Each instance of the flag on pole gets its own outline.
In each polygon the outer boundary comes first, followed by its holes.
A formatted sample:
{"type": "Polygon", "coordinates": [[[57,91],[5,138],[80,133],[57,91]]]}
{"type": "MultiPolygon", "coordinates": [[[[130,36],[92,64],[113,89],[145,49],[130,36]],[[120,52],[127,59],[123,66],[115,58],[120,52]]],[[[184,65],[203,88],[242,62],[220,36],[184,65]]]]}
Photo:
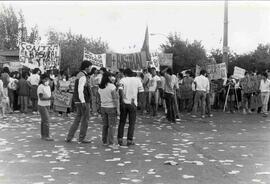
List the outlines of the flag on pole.
{"type": "Polygon", "coordinates": [[[141,51],[145,51],[146,55],[146,59],[147,61],[151,61],[151,56],[149,46],[149,36],[148,31],[148,27],[147,25],[145,33],[145,37],[141,51]]]}

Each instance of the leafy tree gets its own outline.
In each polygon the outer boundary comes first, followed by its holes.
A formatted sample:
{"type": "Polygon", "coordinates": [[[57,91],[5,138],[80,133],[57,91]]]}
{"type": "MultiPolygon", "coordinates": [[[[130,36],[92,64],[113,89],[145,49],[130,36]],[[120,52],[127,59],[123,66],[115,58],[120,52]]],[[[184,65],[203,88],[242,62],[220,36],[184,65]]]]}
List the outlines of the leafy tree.
{"type": "Polygon", "coordinates": [[[200,65],[204,64],[207,59],[205,50],[201,43],[201,42],[195,40],[191,44],[188,40],[184,41],[181,38],[179,34],[175,33],[174,34],[170,34],[167,38],[168,38],[168,40],[166,44],[162,44],[161,47],[164,51],[166,53],[173,53],[173,68],[175,72],[177,72],[188,69],[193,68],[198,64],[200,65]]]}
{"type": "Polygon", "coordinates": [[[49,30],[47,34],[48,38],[48,44],[60,44],[61,52],[61,70],[67,70],[69,69],[71,73],[72,73],[78,70],[81,62],[82,62],[83,58],[84,47],[85,48],[86,48],[91,52],[97,54],[105,53],[108,48],[108,44],[105,42],[100,39],[102,38],[93,39],[95,38],[87,38],[83,36],[80,34],[75,34],[70,31],[66,33],[58,32],[52,29],[50,30],[49,30]]]}
{"type": "Polygon", "coordinates": [[[31,28],[31,32],[27,40],[28,40],[28,42],[33,44],[38,43],[41,39],[40,35],[39,37],[39,32],[38,27],[36,24],[35,26],[31,28]]]}

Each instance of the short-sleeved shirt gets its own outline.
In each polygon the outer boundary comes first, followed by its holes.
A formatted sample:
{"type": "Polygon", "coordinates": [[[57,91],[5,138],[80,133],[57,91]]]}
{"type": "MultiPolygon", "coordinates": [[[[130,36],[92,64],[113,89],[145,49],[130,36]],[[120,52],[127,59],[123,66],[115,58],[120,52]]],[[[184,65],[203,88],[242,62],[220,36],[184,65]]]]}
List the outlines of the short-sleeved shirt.
{"type": "Polygon", "coordinates": [[[149,90],[150,92],[154,92],[157,88],[157,85],[158,81],[161,81],[160,77],[156,75],[154,76],[150,79],[149,86],[149,90]]]}
{"type": "Polygon", "coordinates": [[[114,100],[112,96],[112,93],[115,89],[116,91],[116,86],[114,84],[110,83],[108,83],[106,87],[103,89],[99,88],[98,91],[100,95],[101,103],[101,107],[112,108],[116,107],[115,106],[114,100]]]}
{"type": "Polygon", "coordinates": [[[144,91],[143,86],[141,80],[136,77],[124,77],[126,78],[122,78],[119,83],[119,89],[122,90],[123,90],[123,99],[124,103],[129,104],[131,104],[132,100],[133,99],[136,106],[137,106],[137,98],[138,92],[142,92],[144,91]]]}
{"type": "Polygon", "coordinates": [[[28,82],[29,81],[31,85],[38,85],[40,80],[40,76],[37,74],[33,74],[28,78],[28,82]]]}
{"type": "Polygon", "coordinates": [[[43,106],[50,106],[50,100],[40,100],[39,94],[43,94],[43,97],[47,98],[51,97],[51,91],[50,86],[46,86],[42,84],[41,83],[38,87],[37,91],[38,99],[38,105],[43,106]]]}

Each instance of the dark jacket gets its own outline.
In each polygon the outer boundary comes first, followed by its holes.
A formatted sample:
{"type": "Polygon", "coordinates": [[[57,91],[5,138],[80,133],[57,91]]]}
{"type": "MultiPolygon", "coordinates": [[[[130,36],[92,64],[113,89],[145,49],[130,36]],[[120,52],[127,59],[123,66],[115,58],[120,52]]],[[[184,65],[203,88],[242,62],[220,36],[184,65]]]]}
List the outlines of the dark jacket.
{"type": "Polygon", "coordinates": [[[23,78],[21,78],[18,83],[18,87],[17,92],[18,90],[18,96],[29,96],[30,92],[31,84],[23,78]]]}

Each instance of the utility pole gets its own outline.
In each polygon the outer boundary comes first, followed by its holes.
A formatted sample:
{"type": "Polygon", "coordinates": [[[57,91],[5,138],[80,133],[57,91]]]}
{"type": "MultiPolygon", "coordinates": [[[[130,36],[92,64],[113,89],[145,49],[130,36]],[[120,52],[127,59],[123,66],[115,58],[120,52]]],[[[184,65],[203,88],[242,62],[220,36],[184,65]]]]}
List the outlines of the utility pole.
{"type": "Polygon", "coordinates": [[[222,61],[226,64],[227,70],[228,72],[228,54],[229,50],[228,43],[228,0],[225,0],[224,7],[224,28],[223,43],[223,57],[222,61]]]}

